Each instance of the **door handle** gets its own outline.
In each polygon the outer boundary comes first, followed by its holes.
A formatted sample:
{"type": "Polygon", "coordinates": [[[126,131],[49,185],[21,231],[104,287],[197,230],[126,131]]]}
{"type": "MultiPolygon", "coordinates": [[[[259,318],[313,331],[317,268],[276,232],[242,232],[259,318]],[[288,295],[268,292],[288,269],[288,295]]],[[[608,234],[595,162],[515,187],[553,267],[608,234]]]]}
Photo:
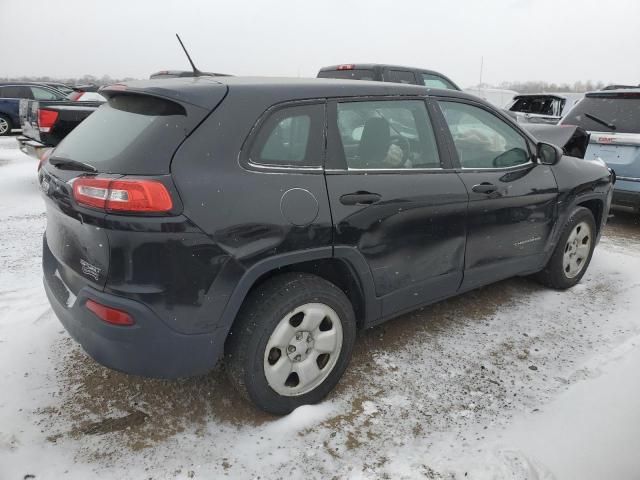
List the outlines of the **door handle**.
{"type": "Polygon", "coordinates": [[[472,187],[472,191],[478,193],[489,194],[493,193],[497,191],[497,187],[494,185],[488,182],[482,182],[482,183],[475,185],[472,187]]]}
{"type": "Polygon", "coordinates": [[[365,192],[357,192],[353,193],[347,194],[340,196],[340,202],[344,205],[368,205],[373,204],[377,202],[381,199],[381,195],[375,193],[365,192]]]}

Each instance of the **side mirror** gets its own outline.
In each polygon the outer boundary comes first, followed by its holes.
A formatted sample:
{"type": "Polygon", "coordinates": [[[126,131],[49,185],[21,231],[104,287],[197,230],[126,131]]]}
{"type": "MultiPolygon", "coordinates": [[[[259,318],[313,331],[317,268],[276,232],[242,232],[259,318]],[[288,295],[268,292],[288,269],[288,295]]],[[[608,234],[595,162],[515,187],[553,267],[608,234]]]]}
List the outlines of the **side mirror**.
{"type": "Polygon", "coordinates": [[[561,158],[563,154],[562,150],[554,145],[547,143],[541,142],[537,144],[537,148],[536,155],[539,163],[545,165],[555,165],[561,158]]]}

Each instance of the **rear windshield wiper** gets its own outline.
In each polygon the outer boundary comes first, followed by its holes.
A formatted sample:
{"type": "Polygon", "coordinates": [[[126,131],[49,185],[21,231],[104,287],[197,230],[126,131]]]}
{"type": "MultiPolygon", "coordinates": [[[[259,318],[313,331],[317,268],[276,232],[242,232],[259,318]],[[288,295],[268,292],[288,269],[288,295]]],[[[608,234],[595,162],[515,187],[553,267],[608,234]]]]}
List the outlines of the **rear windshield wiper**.
{"type": "Polygon", "coordinates": [[[49,159],[49,163],[59,169],[64,170],[69,170],[91,172],[97,172],[96,168],[88,164],[74,160],[69,159],[60,157],[53,157],[49,159]]]}
{"type": "Polygon", "coordinates": [[[589,113],[585,113],[585,116],[594,121],[607,127],[612,130],[616,130],[616,126],[612,123],[606,121],[589,113]]]}

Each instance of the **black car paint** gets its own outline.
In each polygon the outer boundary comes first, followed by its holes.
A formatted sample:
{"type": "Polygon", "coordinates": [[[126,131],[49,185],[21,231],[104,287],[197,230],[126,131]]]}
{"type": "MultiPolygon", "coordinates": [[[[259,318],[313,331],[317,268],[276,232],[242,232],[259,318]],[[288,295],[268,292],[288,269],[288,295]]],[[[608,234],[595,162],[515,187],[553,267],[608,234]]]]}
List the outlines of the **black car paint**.
{"type": "Polygon", "coordinates": [[[108,366],[140,375],[170,377],[200,374],[214,367],[222,354],[227,334],[249,290],[265,277],[285,270],[324,272],[350,294],[361,327],[367,328],[397,314],[509,276],[540,270],[550,256],[571,209],[581,203],[593,208],[600,229],[606,219],[611,193],[610,173],[605,167],[567,157],[550,167],[533,161],[524,166],[496,171],[460,170],[455,150],[434,102],[440,97],[477,104],[510,123],[528,139],[534,152],[536,140],[506,116],[489,105],[463,93],[376,82],[228,79],[199,78],[130,83],[129,92],[141,92],[208,109],[212,111],[174,152],[169,175],[160,177],[180,201],[170,216],[115,215],[78,206],[70,195],[69,181],[80,172],[61,171],[47,162],[40,171],[49,220],[44,245],[45,286],[51,303],[64,325],[94,358],[108,366]],[[280,104],[324,103],[329,113],[334,99],[349,97],[385,97],[422,98],[429,104],[445,169],[435,172],[380,172],[356,175],[334,163],[330,128],[325,159],[326,169],[265,168],[251,163],[245,152],[266,111],[280,104]],[[134,327],[108,326],[83,307],[88,298],[132,312],[137,322],[134,327]],[[362,190],[379,193],[382,201],[370,206],[343,206],[335,201],[340,195],[362,190]],[[471,187],[486,180],[498,186],[497,194],[475,194],[471,187]],[[101,270],[96,281],[82,270],[81,259],[101,270]],[[318,210],[311,219],[304,206],[313,197],[318,210]],[[304,226],[292,224],[290,216],[307,219],[304,226]],[[542,238],[534,246],[525,242],[536,235],[542,238]],[[77,299],[69,307],[69,290],[77,299]]]}

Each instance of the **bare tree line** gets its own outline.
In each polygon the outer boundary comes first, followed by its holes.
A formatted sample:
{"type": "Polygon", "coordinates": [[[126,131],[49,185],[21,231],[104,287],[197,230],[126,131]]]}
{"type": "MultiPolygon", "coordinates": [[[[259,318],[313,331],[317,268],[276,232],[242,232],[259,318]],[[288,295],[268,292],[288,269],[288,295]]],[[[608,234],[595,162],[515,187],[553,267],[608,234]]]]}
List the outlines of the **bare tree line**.
{"type": "Polygon", "coordinates": [[[522,82],[514,81],[507,81],[500,83],[499,88],[514,90],[520,93],[564,92],[577,92],[581,93],[589,91],[599,90],[607,85],[601,81],[594,82],[589,80],[587,81],[577,81],[573,83],[560,83],[540,81],[526,81],[522,82]]]}
{"type": "Polygon", "coordinates": [[[135,80],[133,77],[117,78],[113,78],[108,75],[104,75],[101,77],[90,75],[84,75],[80,77],[62,77],[40,76],[1,77],[0,76],[0,81],[39,82],[57,82],[69,85],[75,85],[92,84],[100,86],[121,82],[135,80]]]}

